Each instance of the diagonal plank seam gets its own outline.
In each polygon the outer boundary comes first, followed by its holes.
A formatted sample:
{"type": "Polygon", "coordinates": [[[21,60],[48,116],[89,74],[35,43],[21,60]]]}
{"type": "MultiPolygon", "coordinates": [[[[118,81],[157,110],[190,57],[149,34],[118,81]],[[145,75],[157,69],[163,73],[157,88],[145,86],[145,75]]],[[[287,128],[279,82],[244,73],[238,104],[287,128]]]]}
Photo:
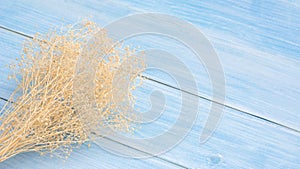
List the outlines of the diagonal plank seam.
{"type": "MultiPolygon", "coordinates": [[[[227,108],[232,109],[230,110],[235,110],[242,113],[247,115],[264,121],[270,123],[287,129],[297,133],[300,133],[300,130],[295,129],[286,125],[280,123],[254,114],[248,111],[246,111],[224,103],[223,105],[227,108]]],[[[166,83],[164,83],[159,81],[143,75],[142,77],[159,84],[169,87],[182,92],[192,95],[201,99],[205,100],[218,104],[223,104],[219,102],[206,97],[199,94],[195,94],[191,92],[175,87],[166,83]]],[[[19,35],[24,37],[32,39],[33,37],[24,33],[8,28],[0,25],[0,29],[4,29],[5,30],[19,35]]],[[[7,99],[0,97],[0,99],[6,101],[7,99]]]]}
{"type": "MultiPolygon", "coordinates": [[[[161,157],[145,151],[139,149],[129,145],[123,143],[108,137],[94,133],[91,133],[109,141],[114,142],[114,143],[119,144],[128,148],[150,156],[165,162],[171,165],[181,168],[188,168],[188,167],[181,164],[179,164],[171,160],[161,157]]],[[[13,33],[16,34],[20,35],[24,37],[32,39],[34,37],[15,31],[14,31],[10,29],[0,26],[0,29],[2,29],[13,33]]],[[[0,100],[7,102],[13,103],[15,102],[11,101],[6,98],[0,96],[0,100]]]]}
{"type": "MultiPolygon", "coordinates": [[[[152,157],[156,158],[163,161],[176,166],[181,168],[188,169],[188,167],[177,163],[167,159],[147,152],[142,150],[140,150],[134,147],[123,143],[108,137],[94,133],[91,133],[98,136],[109,141],[119,144],[126,147],[134,150],[144,154],[149,155],[152,157]]],[[[5,98],[1,97],[0,96],[0,100],[2,100],[6,102],[9,102],[9,100],[5,98]]],[[[11,103],[13,103],[12,101],[11,103]]]]}
{"type": "MultiPolygon", "coordinates": [[[[249,112],[235,107],[227,104],[223,104],[226,108],[237,111],[250,116],[267,122],[273,124],[287,129],[293,131],[297,133],[300,133],[300,131],[291,127],[282,124],[275,121],[270,120],[266,118],[253,114],[249,112]]],[[[195,94],[191,92],[181,89],[165,83],[159,81],[148,77],[143,75],[141,76],[149,80],[157,83],[174,89],[180,91],[194,96],[207,101],[213,102],[217,104],[222,105],[222,103],[219,102],[206,97],[198,94],[195,94]]]]}

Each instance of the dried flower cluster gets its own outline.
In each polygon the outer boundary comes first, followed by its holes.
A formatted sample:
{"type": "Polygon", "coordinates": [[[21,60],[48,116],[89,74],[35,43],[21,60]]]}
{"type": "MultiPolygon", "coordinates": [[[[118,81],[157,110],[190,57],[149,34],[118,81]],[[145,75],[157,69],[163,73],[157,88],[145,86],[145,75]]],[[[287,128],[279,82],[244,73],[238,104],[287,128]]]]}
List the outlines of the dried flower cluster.
{"type": "Polygon", "coordinates": [[[58,31],[52,31],[45,35],[36,34],[33,39],[26,42],[23,49],[23,53],[15,65],[10,65],[14,73],[10,78],[15,79],[18,85],[10,99],[13,103],[8,102],[1,111],[0,124],[0,162],[22,152],[36,151],[42,154],[50,152],[63,157],[67,157],[71,153],[72,149],[91,139],[91,132],[100,128],[109,128],[122,131],[131,131],[132,118],[126,117],[131,114],[128,112],[134,103],[132,98],[129,103],[121,97],[115,97],[112,91],[125,90],[130,97],[132,88],[126,90],[122,88],[116,89],[114,83],[115,76],[119,73],[123,63],[127,62],[128,67],[122,70],[122,74],[125,74],[127,78],[123,78],[117,86],[125,85],[134,81],[134,80],[144,68],[143,60],[141,58],[134,56],[132,51],[119,45],[115,46],[110,38],[108,38],[104,30],[98,27],[93,22],[87,21],[82,22],[82,23],[67,27],[58,31]],[[96,71],[95,76],[92,80],[95,84],[94,93],[97,111],[90,112],[89,109],[85,109],[84,106],[90,100],[83,97],[79,99],[74,99],[74,81],[84,84],[85,82],[84,77],[76,76],[78,61],[79,56],[92,65],[96,65],[96,71]],[[92,43],[88,40],[93,38],[92,43]],[[83,51],[88,48],[88,52],[83,51]]]}

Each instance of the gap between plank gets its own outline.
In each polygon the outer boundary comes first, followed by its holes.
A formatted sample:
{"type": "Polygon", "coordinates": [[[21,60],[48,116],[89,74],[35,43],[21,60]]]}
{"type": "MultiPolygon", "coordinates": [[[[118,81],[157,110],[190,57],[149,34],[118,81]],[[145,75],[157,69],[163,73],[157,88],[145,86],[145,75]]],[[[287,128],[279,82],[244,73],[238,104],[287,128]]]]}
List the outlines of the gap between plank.
{"type": "MultiPolygon", "coordinates": [[[[275,121],[254,114],[248,111],[243,110],[238,108],[224,103],[224,104],[201,95],[197,94],[195,94],[186,90],[181,89],[173,86],[166,83],[164,83],[146,76],[142,75],[142,77],[159,84],[169,87],[182,92],[192,95],[201,99],[203,99],[220,105],[224,105],[224,107],[237,111],[238,111],[249,116],[259,119],[272,124],[282,127],[295,132],[299,134],[300,132],[300,130],[296,129],[293,128],[275,121]]],[[[24,33],[8,28],[0,25],[0,29],[3,29],[16,34],[32,39],[33,37],[24,33]]],[[[1,100],[7,101],[7,99],[0,97],[1,100]]]]}
{"type": "Polygon", "coordinates": [[[251,113],[247,111],[245,111],[241,109],[237,108],[227,104],[224,104],[206,97],[202,96],[198,94],[195,94],[190,92],[173,86],[159,81],[148,77],[143,75],[141,76],[146,79],[157,83],[174,89],[188,94],[192,95],[201,99],[209,101],[220,105],[224,105],[224,107],[237,111],[241,112],[242,113],[250,116],[267,122],[290,130],[295,132],[300,133],[300,131],[298,130],[285,125],[268,119],[251,113]]]}
{"type": "MultiPolygon", "coordinates": [[[[92,134],[100,137],[107,140],[121,145],[137,151],[150,156],[151,157],[156,158],[160,160],[168,163],[172,165],[174,165],[181,168],[188,169],[188,167],[177,163],[172,161],[165,158],[163,158],[157,155],[152,154],[142,150],[140,150],[136,148],[131,146],[118,141],[108,137],[94,133],[92,133],[92,134]]],[[[6,102],[9,102],[9,100],[5,98],[1,97],[0,96],[0,100],[2,100],[6,102]]],[[[13,101],[10,101],[10,103],[13,103],[13,101]]]]}
{"type": "MultiPolygon", "coordinates": [[[[161,160],[174,165],[178,167],[184,168],[187,169],[189,168],[187,167],[172,161],[166,159],[158,156],[156,155],[154,155],[145,151],[143,151],[131,146],[115,140],[111,138],[100,135],[96,135],[110,141],[114,142],[129,148],[145,154],[147,155],[151,155],[150,156],[161,160]]],[[[95,135],[97,134],[93,133],[91,133],[95,135]]]]}
{"type": "MultiPolygon", "coordinates": [[[[188,169],[188,167],[177,163],[162,157],[149,153],[145,151],[143,151],[129,145],[123,144],[125,143],[120,142],[108,137],[100,135],[96,135],[112,142],[114,142],[121,145],[137,151],[145,154],[158,159],[162,161],[166,162],[172,165],[174,165],[181,168],[188,169]]],[[[8,31],[25,37],[28,38],[32,39],[33,37],[10,29],[6,28],[2,26],[0,26],[0,29],[3,29],[8,31]]],[[[13,103],[13,101],[11,101],[6,98],[0,96],[0,100],[4,100],[2,101],[13,103]]],[[[95,135],[97,134],[93,133],[91,133],[95,135]]]]}

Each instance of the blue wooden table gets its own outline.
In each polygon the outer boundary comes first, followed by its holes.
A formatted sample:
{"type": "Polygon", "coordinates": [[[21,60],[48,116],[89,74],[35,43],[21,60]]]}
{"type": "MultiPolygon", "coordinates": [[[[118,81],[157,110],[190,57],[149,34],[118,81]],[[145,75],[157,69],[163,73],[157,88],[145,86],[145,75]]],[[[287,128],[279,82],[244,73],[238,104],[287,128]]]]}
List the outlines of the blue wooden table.
{"type": "MultiPolygon", "coordinates": [[[[219,58],[223,68],[226,85],[226,97],[224,113],[217,129],[209,140],[203,144],[199,142],[199,136],[202,131],[209,114],[210,107],[213,102],[211,82],[203,64],[195,61],[192,53],[180,44],[169,40],[153,36],[138,37],[125,42],[138,46],[142,49],[148,49],[153,48],[167,51],[179,57],[183,63],[189,67],[195,78],[198,89],[189,88],[188,80],[185,89],[177,90],[176,82],[165,74],[152,70],[147,71],[145,75],[153,80],[146,80],[143,86],[136,94],[138,107],[147,110],[151,106],[150,95],[153,90],[160,90],[164,95],[166,103],[162,116],[153,124],[146,124],[132,137],[139,138],[154,137],[158,134],[167,131],[175,122],[180,110],[182,90],[199,99],[198,115],[191,130],[183,140],[173,148],[166,152],[154,157],[138,159],[121,157],[108,151],[93,143],[90,148],[86,145],[74,150],[67,161],[47,155],[43,156],[33,152],[18,155],[0,164],[0,168],[172,168],[300,168],[300,39],[300,0],[271,0],[261,1],[255,0],[241,1],[227,0],[199,1],[195,0],[189,1],[138,1],[134,0],[116,1],[105,0],[101,1],[90,0],[86,1],[66,0],[39,1],[33,0],[24,1],[18,0],[1,0],[0,5],[0,87],[1,107],[17,85],[7,79],[10,70],[6,65],[11,63],[21,52],[23,41],[33,36],[36,32],[45,33],[51,28],[74,23],[83,18],[90,17],[100,25],[104,26],[118,19],[129,15],[148,12],[168,14],[189,22],[199,28],[212,44],[219,58]]],[[[164,63],[166,67],[173,67],[158,56],[156,62],[164,63]]],[[[180,75],[180,70],[174,69],[172,73],[180,75]]],[[[128,150],[136,148],[130,144],[126,146],[128,150]]],[[[122,143],[112,141],[117,147],[122,143]]]]}

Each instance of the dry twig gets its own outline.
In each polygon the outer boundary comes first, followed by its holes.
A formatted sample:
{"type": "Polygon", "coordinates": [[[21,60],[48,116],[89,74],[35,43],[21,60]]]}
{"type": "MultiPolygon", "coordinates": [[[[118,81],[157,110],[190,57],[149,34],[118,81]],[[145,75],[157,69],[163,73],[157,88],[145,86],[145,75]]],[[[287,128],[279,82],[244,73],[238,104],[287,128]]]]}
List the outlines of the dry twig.
{"type": "MultiPolygon", "coordinates": [[[[71,152],[73,147],[79,146],[86,141],[91,140],[90,133],[100,127],[104,128],[107,127],[117,130],[124,131],[130,131],[131,127],[132,119],[126,117],[133,102],[124,102],[113,97],[113,90],[125,90],[123,89],[114,89],[113,81],[118,69],[124,61],[130,61],[132,66],[123,70],[129,76],[121,83],[130,83],[137,77],[139,72],[145,67],[141,59],[135,57],[128,48],[124,49],[120,45],[114,46],[112,40],[107,37],[105,31],[98,27],[93,22],[85,21],[82,23],[65,28],[59,31],[52,31],[45,35],[36,34],[33,39],[26,42],[23,49],[23,53],[17,64],[10,66],[14,73],[11,77],[16,80],[18,86],[11,96],[12,104],[8,103],[1,111],[0,136],[0,162],[22,152],[36,151],[42,154],[49,152],[54,153],[60,156],[68,157],[71,152]],[[94,94],[96,99],[97,109],[96,113],[92,113],[80,106],[80,110],[76,108],[78,104],[86,104],[86,98],[74,100],[74,85],[76,66],[79,56],[88,58],[91,65],[96,65],[95,88],[94,94]],[[96,37],[92,44],[87,42],[91,37],[96,37]],[[82,52],[84,47],[90,50],[87,53],[82,52]],[[90,56],[105,56],[104,59],[90,56]]],[[[126,93],[130,96],[130,90],[126,93]]]]}

